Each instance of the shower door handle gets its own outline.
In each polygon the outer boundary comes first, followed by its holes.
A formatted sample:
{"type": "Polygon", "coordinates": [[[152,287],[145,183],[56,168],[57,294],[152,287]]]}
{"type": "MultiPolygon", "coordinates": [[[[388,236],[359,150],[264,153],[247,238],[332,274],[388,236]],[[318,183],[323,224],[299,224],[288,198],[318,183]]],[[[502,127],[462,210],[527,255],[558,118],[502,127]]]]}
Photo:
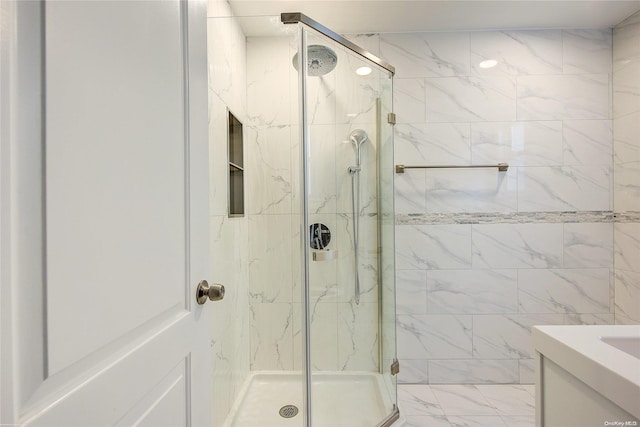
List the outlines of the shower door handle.
{"type": "Polygon", "coordinates": [[[223,285],[214,283],[210,286],[206,280],[199,281],[196,291],[196,299],[199,305],[205,304],[209,300],[214,301],[218,301],[223,299],[225,295],[225,288],[223,285]]]}

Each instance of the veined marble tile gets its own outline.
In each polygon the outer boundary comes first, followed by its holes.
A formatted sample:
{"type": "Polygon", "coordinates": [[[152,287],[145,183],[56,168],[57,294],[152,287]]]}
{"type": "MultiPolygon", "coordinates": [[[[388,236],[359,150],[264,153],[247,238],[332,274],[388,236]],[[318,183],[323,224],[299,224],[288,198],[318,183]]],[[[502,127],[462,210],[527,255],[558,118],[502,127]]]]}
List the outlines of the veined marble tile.
{"type": "Polygon", "coordinates": [[[225,155],[219,155],[227,152],[227,107],[223,101],[216,95],[210,92],[209,101],[209,211],[209,215],[226,215],[228,211],[228,183],[229,169],[228,160],[225,155]]]}
{"type": "Polygon", "coordinates": [[[293,55],[290,51],[289,39],[281,37],[251,37],[246,40],[247,52],[247,96],[248,113],[251,124],[258,126],[268,126],[287,125],[291,124],[290,97],[289,85],[290,73],[296,73],[291,61],[293,55]]]}
{"type": "Polygon", "coordinates": [[[419,213],[426,212],[426,170],[417,170],[410,170],[402,174],[398,174],[394,180],[395,189],[394,193],[395,197],[395,213],[419,213]]]}
{"type": "Polygon", "coordinates": [[[396,275],[396,310],[398,315],[413,314],[427,314],[427,272],[424,270],[397,270],[396,275]]]}
{"type": "Polygon", "coordinates": [[[610,325],[614,324],[614,314],[608,313],[602,314],[565,314],[563,324],[570,325],[610,325]]]}
{"type": "Polygon", "coordinates": [[[640,110],[640,83],[637,77],[640,73],[640,58],[630,62],[624,67],[613,73],[613,97],[614,101],[613,110],[613,117],[618,118],[623,116],[640,110]]]}
{"type": "MultiPolygon", "coordinates": [[[[213,365],[214,391],[219,394],[220,400],[213,405],[224,418],[236,396],[236,392],[248,371],[249,367],[248,349],[249,345],[249,313],[247,260],[246,255],[248,251],[247,226],[246,218],[228,218],[226,214],[210,217],[211,264],[215,272],[215,280],[225,284],[227,288],[224,307],[220,307],[212,315],[211,356],[213,365]]],[[[221,423],[213,425],[220,427],[221,423]]]]}
{"type": "Polygon", "coordinates": [[[614,70],[624,67],[630,60],[640,58],[640,13],[636,13],[616,26],[613,31],[613,58],[614,70]]]}
{"type": "Polygon", "coordinates": [[[231,64],[232,60],[231,55],[233,54],[230,48],[232,44],[232,34],[231,32],[232,20],[225,18],[207,19],[207,35],[208,41],[207,45],[208,51],[207,55],[208,59],[209,89],[215,93],[223,99],[227,98],[232,89],[232,71],[231,64]]]}
{"type": "Polygon", "coordinates": [[[518,385],[512,385],[508,386],[502,385],[477,385],[476,387],[485,398],[497,411],[501,415],[535,415],[535,402],[529,391],[525,387],[518,385]]]}
{"type": "Polygon", "coordinates": [[[613,150],[613,141],[612,120],[564,120],[562,124],[563,153],[564,165],[580,164],[584,165],[591,164],[598,164],[611,165],[613,150]]]}
{"type": "Polygon", "coordinates": [[[293,314],[292,303],[258,303],[252,302],[250,307],[251,313],[251,370],[293,370],[293,314]]]}
{"type": "Polygon", "coordinates": [[[528,267],[541,268],[560,267],[562,263],[563,244],[562,239],[562,224],[478,224],[472,226],[473,242],[473,268],[524,268],[528,267]]]}
{"type": "Polygon", "coordinates": [[[336,142],[335,125],[310,125],[309,180],[309,191],[308,195],[309,211],[312,213],[336,212],[337,201],[336,165],[335,156],[336,142]]]}
{"type": "MultiPolygon", "coordinates": [[[[337,371],[338,348],[336,339],[338,332],[338,316],[337,303],[329,303],[318,302],[312,304],[310,316],[311,320],[311,363],[313,371],[337,371]]],[[[304,365],[303,355],[302,324],[302,309],[301,304],[294,304],[293,315],[293,358],[294,370],[302,370],[304,365]]]]}
{"type": "Polygon", "coordinates": [[[473,317],[474,329],[474,358],[481,359],[510,359],[533,358],[535,354],[531,342],[531,327],[537,325],[562,324],[563,316],[558,314],[546,315],[541,314],[521,315],[515,314],[511,315],[481,315],[473,317]]]}
{"type": "MultiPolygon", "coordinates": [[[[446,416],[442,416],[414,415],[409,415],[404,417],[405,421],[404,427],[422,427],[426,426],[433,427],[452,427],[446,416]]],[[[405,414],[401,406],[400,412],[405,414]]]]}
{"type": "Polygon", "coordinates": [[[441,225],[436,226],[402,226],[396,228],[396,257],[397,263],[396,268],[401,270],[420,269],[467,268],[471,267],[471,227],[466,225],[441,225]]]}
{"type": "Polygon", "coordinates": [[[399,358],[408,359],[432,358],[439,359],[458,359],[471,357],[472,343],[472,329],[471,316],[451,315],[398,315],[397,320],[397,331],[398,353],[399,358]]]}
{"type": "Polygon", "coordinates": [[[640,272],[640,223],[622,223],[614,225],[614,264],[616,269],[640,272]]]}
{"type": "Polygon", "coordinates": [[[292,274],[291,219],[291,215],[249,215],[249,262],[250,298],[255,302],[271,303],[276,302],[292,302],[292,274]]]}
{"type": "Polygon", "coordinates": [[[575,30],[562,30],[563,64],[563,70],[564,74],[606,74],[611,72],[612,68],[611,62],[612,54],[612,33],[611,29],[575,29],[575,30]]]}
{"type": "Polygon", "coordinates": [[[245,198],[248,214],[264,214],[291,213],[291,196],[292,190],[290,152],[291,148],[289,127],[284,127],[259,128],[245,127],[246,134],[245,141],[247,153],[245,160],[245,183],[246,193],[245,198]]]}
{"type": "Polygon", "coordinates": [[[499,122],[475,123],[471,124],[472,156],[473,164],[494,164],[500,162],[506,162],[511,166],[562,165],[562,121],[528,121],[526,122],[499,122]]]}
{"type": "Polygon", "coordinates": [[[427,384],[428,380],[427,359],[401,359],[399,362],[401,367],[400,372],[398,375],[398,382],[401,384],[427,384]]]}
{"type": "Polygon", "coordinates": [[[336,52],[344,52],[339,55],[340,59],[336,68],[337,71],[342,73],[342,78],[339,74],[336,81],[336,99],[336,123],[347,123],[352,124],[375,123],[376,119],[376,102],[383,90],[379,77],[379,73],[376,69],[368,76],[357,76],[354,71],[362,65],[367,65],[366,62],[346,49],[336,45],[336,52]]]}
{"type": "Polygon", "coordinates": [[[373,54],[373,55],[380,56],[380,35],[375,33],[369,33],[365,34],[348,34],[344,35],[347,39],[363,49],[373,54]]]}
{"type": "Polygon", "coordinates": [[[429,360],[429,380],[431,384],[510,384],[518,382],[518,360],[504,360],[471,359],[467,360],[429,360]]]}
{"type": "Polygon", "coordinates": [[[524,269],[518,271],[519,303],[521,312],[532,313],[603,313],[609,312],[610,277],[608,268],[587,268],[582,269],[524,269]]]}
{"type": "Polygon", "coordinates": [[[616,324],[618,321],[618,316],[640,322],[640,273],[631,271],[617,270],[615,274],[615,304],[616,324]]]}
{"type": "Polygon", "coordinates": [[[471,164],[470,141],[470,125],[465,123],[431,123],[429,124],[399,124],[395,126],[395,160],[396,164],[415,165],[446,165],[471,164]]]}
{"type": "Polygon", "coordinates": [[[562,69],[562,39],[560,30],[520,30],[516,31],[501,31],[471,32],[471,66],[474,73],[485,75],[515,75],[542,74],[558,74],[562,69]],[[498,62],[497,66],[490,68],[481,68],[479,64],[483,61],[493,59],[498,62]]]}
{"type": "Polygon", "coordinates": [[[396,67],[396,78],[407,78],[441,76],[469,75],[469,34],[465,32],[455,32],[443,33],[389,33],[380,35],[380,55],[396,67]]]}
{"type": "Polygon", "coordinates": [[[613,267],[613,224],[601,223],[574,223],[572,224],[564,224],[564,250],[563,263],[564,267],[573,268],[613,267]]]}
{"type": "Polygon", "coordinates": [[[488,76],[484,77],[426,78],[426,94],[427,122],[468,122],[491,121],[512,121],[516,119],[516,85],[515,78],[498,76],[488,76]]]}
{"type": "MultiPolygon", "coordinates": [[[[536,380],[536,359],[518,359],[519,373],[519,385],[526,387],[531,387],[529,390],[531,397],[535,399],[535,390],[534,386],[527,386],[531,384],[535,384],[536,380]]],[[[533,423],[532,425],[528,427],[533,427],[533,423]]]]}
{"type": "Polygon", "coordinates": [[[614,209],[619,212],[632,211],[640,211],[640,161],[625,163],[619,163],[614,165],[614,209]]]}
{"type": "MultiPolygon", "coordinates": [[[[413,124],[424,123],[426,119],[425,106],[425,87],[423,78],[396,78],[394,81],[393,94],[395,111],[398,124],[413,123],[413,124]]],[[[398,127],[396,125],[396,132],[398,127]]]]}
{"type": "Polygon", "coordinates": [[[616,118],[613,122],[614,154],[614,162],[617,164],[629,162],[640,161],[640,142],[637,135],[640,135],[640,111],[625,116],[616,118]]]}
{"type": "Polygon", "coordinates": [[[503,422],[509,427],[535,427],[535,415],[510,415],[508,416],[502,416],[503,422]]]}
{"type": "Polygon", "coordinates": [[[444,412],[448,417],[458,415],[470,416],[477,415],[497,415],[497,412],[474,385],[434,385],[430,387],[440,403],[444,412]]]}
{"type": "Polygon", "coordinates": [[[523,167],[518,169],[518,211],[602,211],[610,209],[611,179],[611,168],[607,165],[574,165],[576,166],[548,167],[523,167]]]}
{"type": "Polygon", "coordinates": [[[460,415],[456,416],[448,416],[447,418],[451,424],[452,427],[508,427],[504,422],[500,416],[492,415],[480,415],[465,416],[460,415]]]}
{"type": "MultiPolygon", "coordinates": [[[[310,125],[330,124],[334,124],[336,119],[336,84],[337,74],[340,70],[339,66],[331,72],[323,76],[309,76],[307,79],[306,103],[307,107],[307,120],[310,125]]],[[[316,43],[310,42],[310,45],[316,43]]],[[[333,48],[332,45],[327,47],[333,48]]]]}
{"type": "Polygon", "coordinates": [[[622,315],[616,315],[615,318],[615,324],[618,325],[637,325],[640,321],[628,318],[622,315]]]}
{"type": "Polygon", "coordinates": [[[430,387],[425,385],[400,385],[398,388],[398,401],[400,402],[402,413],[409,416],[416,415],[424,416],[426,415],[439,416],[444,415],[439,403],[430,387]]]}
{"type": "MultiPolygon", "coordinates": [[[[369,216],[361,215],[358,247],[360,302],[376,302],[378,298],[378,261],[377,216],[369,216]]],[[[337,299],[341,302],[353,302],[355,297],[355,257],[353,235],[353,222],[351,214],[338,214],[335,237],[337,241],[337,248],[339,252],[337,260],[337,299]]]]}
{"type": "Polygon", "coordinates": [[[378,329],[372,325],[378,325],[378,307],[377,303],[362,302],[358,305],[351,303],[338,303],[338,370],[375,371],[379,370],[378,350],[379,342],[378,329]]]}
{"type": "Polygon", "coordinates": [[[517,313],[517,270],[434,270],[426,272],[426,280],[428,289],[427,312],[431,314],[439,313],[452,314],[517,313]]]}
{"type": "Polygon", "coordinates": [[[426,207],[428,212],[517,212],[517,169],[512,169],[506,172],[497,172],[496,168],[486,168],[481,169],[442,169],[426,170],[426,207]]]}
{"type": "Polygon", "coordinates": [[[605,74],[586,74],[584,75],[558,75],[536,76],[523,76],[518,78],[517,88],[518,120],[555,120],[578,119],[609,119],[609,77],[605,74]]]}

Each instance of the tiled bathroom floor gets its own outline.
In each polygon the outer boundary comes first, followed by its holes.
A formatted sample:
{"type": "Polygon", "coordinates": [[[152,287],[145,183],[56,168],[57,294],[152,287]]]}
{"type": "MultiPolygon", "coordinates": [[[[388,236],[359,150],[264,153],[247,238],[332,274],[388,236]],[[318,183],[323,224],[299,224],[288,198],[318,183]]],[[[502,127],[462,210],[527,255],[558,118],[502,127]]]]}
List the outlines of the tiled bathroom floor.
{"type": "Polygon", "coordinates": [[[401,413],[407,422],[406,427],[535,427],[535,386],[531,385],[398,385],[398,392],[399,406],[401,413]]]}

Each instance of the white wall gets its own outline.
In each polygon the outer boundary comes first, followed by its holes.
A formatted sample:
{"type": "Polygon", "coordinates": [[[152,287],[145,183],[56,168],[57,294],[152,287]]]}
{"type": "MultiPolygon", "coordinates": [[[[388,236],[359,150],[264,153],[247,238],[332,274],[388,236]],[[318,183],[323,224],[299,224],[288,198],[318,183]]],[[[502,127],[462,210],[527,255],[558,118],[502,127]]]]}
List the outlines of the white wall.
{"type": "Polygon", "coordinates": [[[229,218],[227,214],[228,181],[227,136],[227,108],[242,122],[247,124],[246,99],[246,57],[245,36],[224,0],[213,1],[209,3],[208,17],[209,92],[210,196],[210,223],[212,263],[214,276],[212,280],[223,284],[226,289],[225,300],[215,304],[213,318],[211,343],[213,374],[213,402],[214,426],[221,426],[237,396],[240,388],[249,373],[249,312],[248,289],[248,217],[229,218]]]}
{"type": "Polygon", "coordinates": [[[615,311],[616,323],[633,324],[640,322],[640,11],[616,26],[613,33],[613,94],[614,162],[614,209],[620,214],[614,230],[615,274],[615,311]]]}

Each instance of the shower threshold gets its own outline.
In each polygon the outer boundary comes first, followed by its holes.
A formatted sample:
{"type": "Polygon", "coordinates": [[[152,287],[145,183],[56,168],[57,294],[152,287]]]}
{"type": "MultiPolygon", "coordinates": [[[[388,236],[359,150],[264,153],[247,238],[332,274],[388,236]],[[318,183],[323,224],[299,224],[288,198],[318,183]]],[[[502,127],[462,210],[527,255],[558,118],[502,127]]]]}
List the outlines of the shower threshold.
{"type": "MultiPolygon", "coordinates": [[[[312,374],[312,419],[313,427],[372,427],[377,425],[393,410],[393,403],[381,374],[367,372],[322,372],[312,374]]],[[[258,371],[250,374],[244,384],[224,426],[229,427],[272,427],[303,426],[304,421],[302,373],[258,371]],[[289,418],[282,417],[279,411],[288,404],[301,409],[297,415],[289,418]]]]}

